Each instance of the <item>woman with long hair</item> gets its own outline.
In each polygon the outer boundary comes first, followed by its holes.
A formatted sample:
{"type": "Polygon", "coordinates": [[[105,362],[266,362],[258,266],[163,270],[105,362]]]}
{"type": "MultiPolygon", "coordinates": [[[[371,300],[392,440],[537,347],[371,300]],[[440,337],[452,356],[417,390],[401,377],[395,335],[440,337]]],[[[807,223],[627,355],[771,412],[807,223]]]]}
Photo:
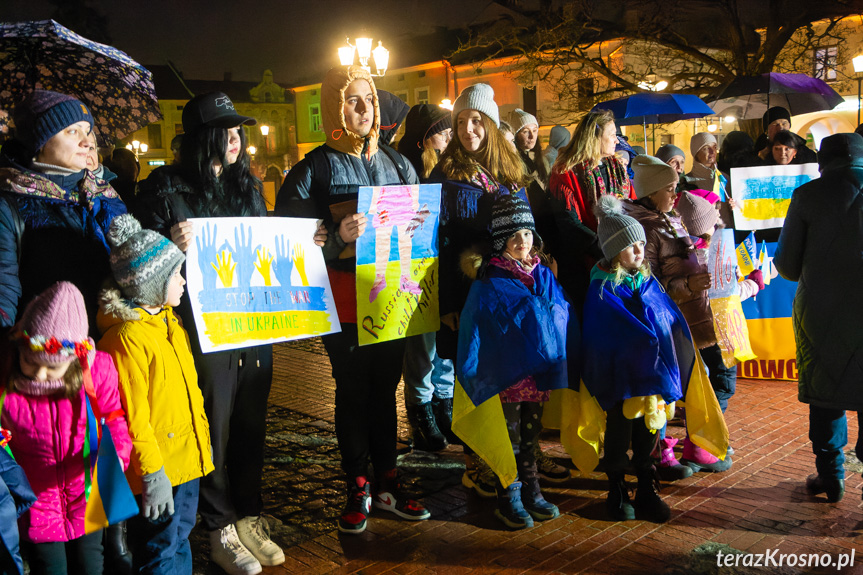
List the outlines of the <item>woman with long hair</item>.
{"type": "MultiPolygon", "coordinates": [[[[184,295],[177,309],[189,334],[210,428],[215,471],[201,480],[199,510],[203,525],[210,535],[211,559],[228,573],[259,573],[262,565],[278,565],[285,561],[283,551],[269,539],[264,521],[260,516],[262,510],[261,485],[267,404],[272,378],[272,345],[267,345],[203,354],[200,347],[188,295],[184,295]]],[[[243,125],[255,125],[254,119],[237,114],[229,98],[223,93],[216,92],[195,96],[183,109],[184,135],[181,146],[179,164],[159,168],[139,184],[134,213],[144,226],[171,238],[184,253],[193,241],[190,218],[211,217],[265,217],[266,211],[261,182],[250,171],[243,125]]]]}
{"type": "Polygon", "coordinates": [[[549,183],[549,199],[558,230],[558,241],[561,246],[569,246],[568,250],[559,250],[559,279],[572,298],[579,313],[589,285],[589,270],[602,256],[596,236],[597,224],[594,207],[599,197],[611,193],[622,198],[630,197],[632,188],[625,166],[615,155],[618,140],[613,115],[609,110],[587,113],[575,128],[571,142],[559,153],[552,170],[549,183]]]}

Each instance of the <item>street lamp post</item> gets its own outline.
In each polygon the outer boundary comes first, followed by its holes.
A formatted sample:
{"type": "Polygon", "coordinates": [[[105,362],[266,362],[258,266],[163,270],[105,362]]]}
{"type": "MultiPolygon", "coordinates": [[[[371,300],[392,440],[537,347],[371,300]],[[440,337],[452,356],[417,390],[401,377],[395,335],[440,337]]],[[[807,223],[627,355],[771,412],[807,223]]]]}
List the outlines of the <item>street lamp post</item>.
{"type": "Polygon", "coordinates": [[[359,65],[366,69],[372,76],[381,77],[385,75],[388,66],[389,56],[389,50],[382,46],[382,41],[378,41],[378,46],[372,50],[372,38],[355,38],[355,45],[350,43],[349,38],[346,38],[346,45],[338,48],[338,52],[340,63],[345,66],[354,64],[355,54],[359,61],[359,65]],[[374,59],[375,69],[374,73],[369,65],[369,58],[374,59]]]}
{"type": "Polygon", "coordinates": [[[263,138],[264,150],[267,154],[269,150],[268,143],[268,135],[271,128],[267,125],[263,124],[259,127],[263,138]]]}
{"type": "Polygon", "coordinates": [[[126,145],[126,148],[134,153],[136,160],[139,160],[139,154],[143,154],[147,153],[148,149],[148,145],[137,140],[133,140],[132,142],[126,145]]]}
{"type": "Polygon", "coordinates": [[[861,102],[861,82],[863,82],[863,55],[858,55],[852,59],[853,67],[857,81],[858,87],[857,117],[857,124],[860,125],[860,120],[861,116],[860,112],[861,102]]]}

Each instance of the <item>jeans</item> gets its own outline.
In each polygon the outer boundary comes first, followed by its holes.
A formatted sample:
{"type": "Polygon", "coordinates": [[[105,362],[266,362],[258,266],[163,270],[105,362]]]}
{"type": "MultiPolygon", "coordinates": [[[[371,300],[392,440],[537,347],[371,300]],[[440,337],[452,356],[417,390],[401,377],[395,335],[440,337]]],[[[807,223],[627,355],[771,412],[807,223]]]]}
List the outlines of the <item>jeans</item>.
{"type": "MultiPolygon", "coordinates": [[[[826,477],[836,477],[844,479],[845,475],[844,465],[845,459],[843,449],[848,441],[848,437],[846,413],[844,410],[820,407],[809,404],[809,436],[816,459],[816,468],[819,475],[826,477]]],[[[858,436],[855,448],[858,459],[863,457],[863,433],[858,432],[858,436]]],[[[857,412],[858,423],[863,430],[863,412],[857,412]]]]}
{"type": "Polygon", "coordinates": [[[646,426],[643,417],[632,419],[626,418],[623,413],[623,402],[621,401],[608,410],[606,427],[604,460],[606,472],[624,472],[629,462],[627,454],[631,442],[633,452],[632,463],[637,473],[651,468],[653,464],[651,454],[657,442],[658,434],[652,433],[646,426]]]}
{"type": "Polygon", "coordinates": [[[66,542],[52,542],[35,544],[31,542],[22,542],[22,550],[25,557],[29,561],[31,575],[101,575],[103,571],[103,560],[102,529],[94,533],[66,542]]]}
{"type": "Polygon", "coordinates": [[[405,402],[406,406],[414,406],[430,402],[433,398],[446,399],[453,397],[454,379],[454,368],[452,360],[440,358],[436,352],[436,334],[432,332],[406,338],[405,343],[405,355],[403,372],[405,384],[404,390],[405,402]]]}
{"type": "Polygon", "coordinates": [[[260,515],[263,507],[261,487],[266,431],[267,404],[272,380],[272,346],[268,345],[206,354],[198,354],[198,344],[194,342],[195,362],[210,428],[214,471],[200,480],[200,513],[204,529],[210,531],[221,529],[243,517],[260,515]]]}
{"type": "Polygon", "coordinates": [[[342,466],[349,479],[360,476],[367,476],[369,459],[378,475],[396,468],[396,441],[397,433],[396,390],[401,377],[405,345],[404,339],[393,340],[364,346],[358,346],[357,324],[342,323],[342,332],[323,336],[322,340],[329,356],[336,385],[335,424],[342,466]]]}
{"type": "Polygon", "coordinates": [[[736,391],[736,382],[737,368],[736,366],[729,368],[725,366],[722,357],[722,353],[718,344],[699,350],[708,372],[709,379],[721,409],[724,415],[729,401],[736,391]]]}
{"type": "MultiPolygon", "coordinates": [[[[195,524],[199,493],[199,478],[182,484],[173,488],[174,504],[174,514],[156,524],[139,514],[127,521],[128,541],[132,554],[135,573],[159,575],[192,575],[193,570],[191,549],[188,537],[195,524]]],[[[141,505],[141,497],[137,496],[138,504],[141,505]]]]}

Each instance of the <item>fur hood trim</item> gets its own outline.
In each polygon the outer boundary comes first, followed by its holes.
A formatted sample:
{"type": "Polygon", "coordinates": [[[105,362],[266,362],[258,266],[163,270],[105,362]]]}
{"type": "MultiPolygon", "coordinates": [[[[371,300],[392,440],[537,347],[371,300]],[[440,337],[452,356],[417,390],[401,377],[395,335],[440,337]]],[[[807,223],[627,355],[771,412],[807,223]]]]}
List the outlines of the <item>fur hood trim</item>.
{"type": "Polygon", "coordinates": [[[484,255],[474,246],[461,253],[459,262],[462,273],[471,280],[475,280],[480,274],[484,261],[484,255]]]}
{"type": "Polygon", "coordinates": [[[100,311],[106,316],[122,321],[137,321],[141,320],[140,312],[132,306],[132,302],[123,298],[119,288],[114,282],[110,282],[114,285],[106,285],[100,294],[100,311]]]}

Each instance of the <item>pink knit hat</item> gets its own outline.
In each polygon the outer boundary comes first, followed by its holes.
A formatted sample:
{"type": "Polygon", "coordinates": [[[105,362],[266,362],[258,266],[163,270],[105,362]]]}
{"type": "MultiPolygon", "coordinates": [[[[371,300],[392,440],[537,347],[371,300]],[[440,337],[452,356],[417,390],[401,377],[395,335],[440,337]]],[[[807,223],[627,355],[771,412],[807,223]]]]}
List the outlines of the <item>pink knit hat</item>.
{"type": "Polygon", "coordinates": [[[692,194],[685,190],[681,194],[676,208],[683,222],[690,234],[694,236],[700,236],[708,232],[712,232],[717,222],[719,213],[715,206],[705,199],[692,194]]]}
{"type": "Polygon", "coordinates": [[[58,282],[34,298],[27,306],[15,327],[13,337],[19,340],[21,353],[26,353],[29,361],[46,365],[56,365],[69,362],[77,358],[85,370],[89,366],[93,358],[95,346],[93,340],[88,337],[88,320],[83,297],[79,289],[69,282],[58,282]]]}

